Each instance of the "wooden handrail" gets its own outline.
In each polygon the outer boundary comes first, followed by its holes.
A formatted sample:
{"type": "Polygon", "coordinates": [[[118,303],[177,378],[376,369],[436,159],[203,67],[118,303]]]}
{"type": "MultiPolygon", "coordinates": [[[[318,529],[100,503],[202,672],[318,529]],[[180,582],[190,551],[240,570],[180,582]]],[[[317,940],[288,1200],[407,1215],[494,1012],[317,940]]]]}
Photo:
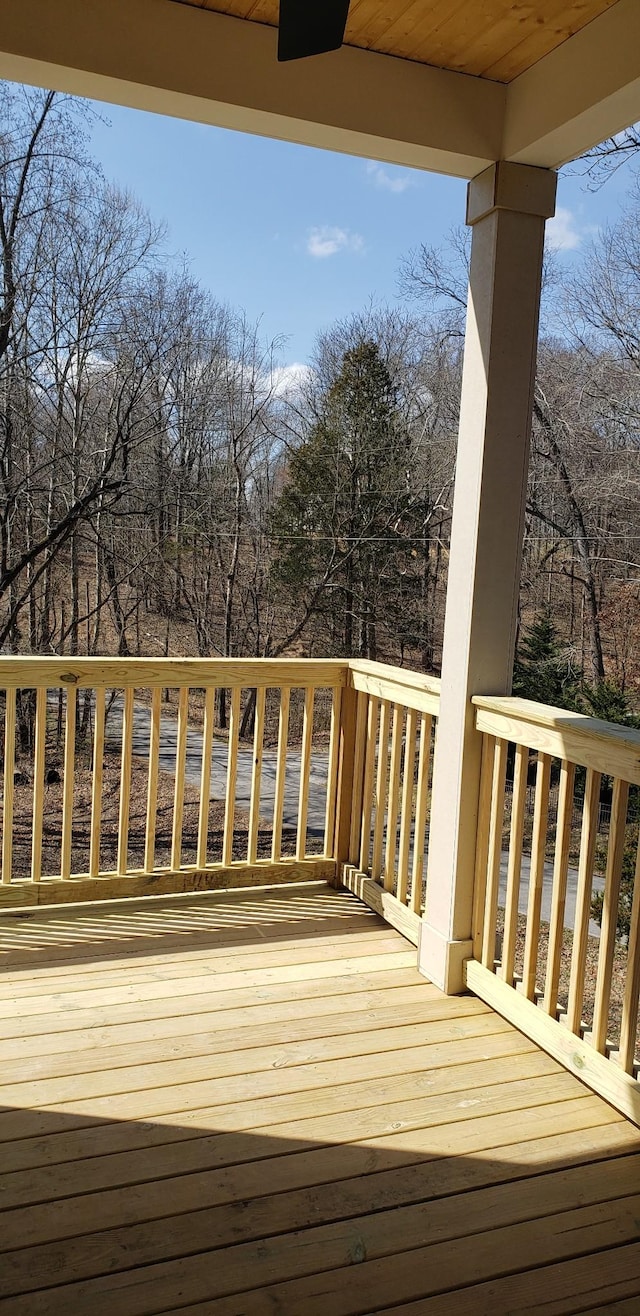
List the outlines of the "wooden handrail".
{"type": "Polygon", "coordinates": [[[221,659],[161,658],[102,658],[98,657],[64,658],[19,655],[0,657],[0,689],[17,688],[54,688],[74,686],[78,689],[171,688],[233,688],[280,687],[284,684],[295,688],[341,686],[347,685],[349,666],[346,661],[329,659],[261,659],[245,658],[221,659]]]}
{"type": "Polygon", "coordinates": [[[475,696],[472,701],[476,709],[476,726],[479,731],[505,739],[597,771],[603,774],[622,777],[628,782],[640,785],[640,731],[592,717],[514,697],[475,696]]]}
{"type": "Polygon", "coordinates": [[[440,679],[413,672],[409,669],[397,668],[385,664],[364,660],[351,660],[349,666],[352,684],[355,689],[381,699],[389,700],[411,710],[437,715],[439,709],[440,679]]]}

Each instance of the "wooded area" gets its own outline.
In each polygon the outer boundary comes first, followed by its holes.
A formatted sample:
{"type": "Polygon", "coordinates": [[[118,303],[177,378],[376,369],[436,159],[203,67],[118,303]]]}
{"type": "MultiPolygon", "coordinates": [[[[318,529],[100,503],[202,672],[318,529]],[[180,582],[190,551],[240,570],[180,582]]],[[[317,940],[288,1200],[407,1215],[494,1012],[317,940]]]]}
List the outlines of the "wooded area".
{"type": "MultiPolygon", "coordinates": [[[[67,97],[5,85],[0,95],[0,237],[3,283],[0,301],[0,643],[5,652],[226,656],[329,655],[381,659],[438,672],[441,651],[466,289],[465,240],[455,236],[446,252],[417,249],[400,263],[401,308],[371,307],[321,332],[308,370],[293,381],[279,363],[285,344],[266,341],[240,310],[221,304],[165,251],[162,229],[133,198],[107,184],[87,152],[89,109],[67,97]]],[[[621,222],[593,237],[575,275],[549,263],[536,388],[521,600],[521,629],[551,620],[549,660],[567,700],[588,697],[623,717],[639,703],[640,521],[638,474],[640,395],[640,191],[634,183],[621,222]]]]}

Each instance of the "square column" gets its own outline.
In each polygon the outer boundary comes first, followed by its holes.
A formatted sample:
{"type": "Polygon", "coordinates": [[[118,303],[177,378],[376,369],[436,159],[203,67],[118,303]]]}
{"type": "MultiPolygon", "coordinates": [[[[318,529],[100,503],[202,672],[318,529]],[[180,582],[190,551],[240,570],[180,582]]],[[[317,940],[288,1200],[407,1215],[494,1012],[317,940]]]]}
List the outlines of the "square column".
{"type": "Polygon", "coordinates": [[[499,161],[468,184],[467,219],[473,230],[443,654],[440,710],[434,765],[426,903],[419,950],[419,969],[447,993],[463,991],[463,962],[472,956],[472,913],[482,737],[474,730],[473,694],[510,694],[513,668],[537,343],[545,221],[555,209],[556,175],[553,171],[499,161]]]}

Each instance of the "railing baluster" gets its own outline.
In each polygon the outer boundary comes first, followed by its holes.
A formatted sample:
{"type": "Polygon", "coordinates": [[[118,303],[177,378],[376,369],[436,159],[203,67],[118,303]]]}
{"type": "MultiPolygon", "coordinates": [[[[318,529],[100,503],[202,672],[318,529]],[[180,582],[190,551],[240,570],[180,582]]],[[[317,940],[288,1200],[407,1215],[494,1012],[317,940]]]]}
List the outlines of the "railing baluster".
{"type": "Polygon", "coordinates": [[[37,688],[36,702],[33,801],[32,843],[31,879],[34,882],[39,882],[42,874],[43,814],[46,740],[47,698],[47,688],[37,688]]]}
{"type": "Polygon", "coordinates": [[[257,858],[258,836],[258,831],[260,816],[260,799],[265,715],[266,695],[266,687],[259,687],[256,692],[252,775],[249,820],[248,853],[248,863],[254,864],[257,858]]]}
{"type": "Polygon", "coordinates": [[[296,845],[296,860],[304,860],[306,854],[307,824],[310,778],[314,713],[314,701],[315,691],[313,687],[308,687],[305,691],[303,718],[303,730],[300,765],[300,781],[298,807],[298,815],[296,845]]]}
{"type": "Polygon", "coordinates": [[[381,705],[380,724],[378,742],[378,757],[375,792],[375,815],[372,858],[372,878],[379,880],[383,871],[383,845],[385,817],[388,795],[389,749],[389,735],[391,719],[391,703],[383,698],[381,705]]]}
{"type": "Polygon", "coordinates": [[[189,703],[189,687],[181,687],[179,694],[174,792],[171,858],[171,867],[173,871],[179,871],[182,861],[182,843],[185,775],[189,703]]]}
{"type": "Polygon", "coordinates": [[[636,1053],[640,990],[640,840],[637,848],[632,904],[630,914],[630,925],[627,954],[627,969],[626,973],[621,1026],[619,1056],[620,1065],[627,1074],[634,1074],[634,1058],[636,1053]]]}
{"type": "Polygon", "coordinates": [[[150,719],[150,733],[146,814],[144,868],[146,873],[153,873],[155,865],[155,856],[158,782],[160,738],[161,710],[162,688],[153,689],[150,719]]]}
{"type": "Polygon", "coordinates": [[[233,850],[235,815],[235,807],[240,711],[241,691],[240,687],[234,687],[231,694],[228,752],[224,829],[222,855],[222,863],[228,867],[233,861],[233,850]]]}
{"type": "Polygon", "coordinates": [[[526,800],[529,753],[525,746],[517,745],[515,756],[512,807],[506,892],[502,960],[500,976],[512,987],[514,980],[515,954],[518,925],[524,824],[524,811],[526,800]]]}
{"type": "Polygon", "coordinates": [[[61,856],[61,879],[69,879],[71,875],[73,803],[74,797],[75,757],[77,701],[76,687],[70,686],[66,689],[65,731],[65,741],[63,775],[63,806],[61,856]]]}
{"type": "Polygon", "coordinates": [[[134,691],[131,686],[124,690],[122,730],[121,782],[118,832],[117,869],[118,875],[126,875],[128,866],[128,848],[131,786],[132,750],[134,700],[134,691]]]}
{"type": "Polygon", "coordinates": [[[506,769],[508,742],[498,737],[495,742],[494,753],[488,853],[482,953],[482,963],[486,968],[494,969],[496,949],[496,927],[499,892],[506,769]]]}
{"type": "Polygon", "coordinates": [[[282,835],[286,769],[290,701],[290,688],[285,686],[281,690],[279,717],[277,754],[272,837],[272,862],[278,862],[282,857],[282,835]]]}
{"type": "Polygon", "coordinates": [[[12,880],[14,792],[16,721],[16,688],[7,688],[5,692],[5,735],[4,758],[3,820],[2,855],[2,884],[10,884],[12,880]]]}
{"type": "Polygon", "coordinates": [[[205,697],[200,792],[197,852],[197,867],[204,870],[207,863],[208,833],[210,809],[210,790],[215,710],[215,688],[210,687],[206,689],[205,697]]]}
{"type": "Polygon", "coordinates": [[[429,771],[432,728],[432,715],[422,713],[420,720],[420,734],[418,760],[418,771],[414,836],[414,844],[410,902],[410,906],[413,912],[419,915],[422,910],[422,903],[425,854],[425,834],[428,803],[429,771]]]}
{"type": "Polygon", "coordinates": [[[393,712],[388,800],[387,809],[387,825],[384,872],[384,886],[387,891],[393,892],[395,875],[394,871],[397,845],[397,825],[399,809],[399,797],[402,745],[402,732],[403,710],[394,703],[393,712]]]}
{"type": "Polygon", "coordinates": [[[400,832],[398,856],[398,872],[397,895],[402,904],[406,903],[408,885],[409,855],[411,836],[411,825],[413,810],[413,798],[417,719],[417,711],[411,708],[407,712],[406,719],[401,811],[400,816],[400,832]]]}
{"type": "Polygon", "coordinates": [[[591,768],[587,770],[582,826],[576,901],[576,912],[566,1024],[570,1031],[576,1035],[580,1032],[584,994],[593,871],[597,834],[598,812],[601,774],[591,768]]]}
{"type": "Polygon", "coordinates": [[[532,844],[523,972],[523,992],[530,1001],[535,997],[539,943],[548,817],[551,759],[548,754],[540,753],[538,757],[536,780],[532,844]]]}
{"type": "Polygon", "coordinates": [[[332,692],[331,722],[328,759],[324,841],[324,855],[328,857],[333,856],[335,849],[335,827],[338,775],[340,711],[342,692],[341,687],[336,687],[332,692]]]}
{"type": "Polygon", "coordinates": [[[89,876],[96,877],[100,870],[100,857],[102,802],[102,787],[104,756],[105,716],[105,688],[96,689],[95,698],[93,751],[92,772],[92,789],[90,843],[89,876]]]}
{"type": "Polygon", "coordinates": [[[488,868],[488,864],[495,747],[496,741],[494,736],[483,733],[482,738],[481,764],[475,860],[472,925],[474,959],[481,961],[484,936],[485,908],[488,868]]]}
{"type": "Polygon", "coordinates": [[[362,813],[359,864],[360,871],[367,872],[369,865],[371,842],[371,819],[373,804],[373,789],[375,766],[375,758],[378,721],[379,700],[372,695],[369,699],[367,719],[367,737],[363,784],[362,813]]]}
{"type": "Polygon", "coordinates": [[[545,986],[543,1005],[545,1012],[554,1017],[557,1011],[561,962],[564,939],[564,923],[574,795],[575,767],[573,763],[563,760],[561,764],[552,889],[552,900],[545,986]]]}
{"type": "Polygon", "coordinates": [[[602,912],[602,916],[591,1043],[599,1052],[604,1053],[606,1044],[614,958],[616,942],[618,911],[625,841],[625,834],[629,792],[629,784],[616,777],[614,781],[602,912]]]}

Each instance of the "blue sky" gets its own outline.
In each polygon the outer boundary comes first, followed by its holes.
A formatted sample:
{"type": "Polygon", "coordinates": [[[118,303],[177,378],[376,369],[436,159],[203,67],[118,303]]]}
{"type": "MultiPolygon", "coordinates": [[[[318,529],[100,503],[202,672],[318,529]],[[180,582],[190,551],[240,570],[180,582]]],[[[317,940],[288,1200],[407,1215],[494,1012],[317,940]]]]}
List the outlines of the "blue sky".
{"type": "MultiPolygon", "coordinates": [[[[92,152],[102,165],[107,178],[133,191],[155,218],[167,224],[167,250],[187,258],[191,271],[218,299],[244,309],[253,320],[260,317],[266,338],[283,335],[288,340],[279,355],[285,364],[307,361],[317,332],[373,299],[395,301],[398,260],[421,241],[439,246],[453,226],[464,223],[465,182],[414,171],[121,108],[95,104],[99,117],[93,128],[92,152]]],[[[616,218],[631,174],[623,168],[596,193],[588,191],[583,178],[564,173],[559,182],[558,211],[549,234],[563,261],[573,262],[602,223],[616,218]]]]}

